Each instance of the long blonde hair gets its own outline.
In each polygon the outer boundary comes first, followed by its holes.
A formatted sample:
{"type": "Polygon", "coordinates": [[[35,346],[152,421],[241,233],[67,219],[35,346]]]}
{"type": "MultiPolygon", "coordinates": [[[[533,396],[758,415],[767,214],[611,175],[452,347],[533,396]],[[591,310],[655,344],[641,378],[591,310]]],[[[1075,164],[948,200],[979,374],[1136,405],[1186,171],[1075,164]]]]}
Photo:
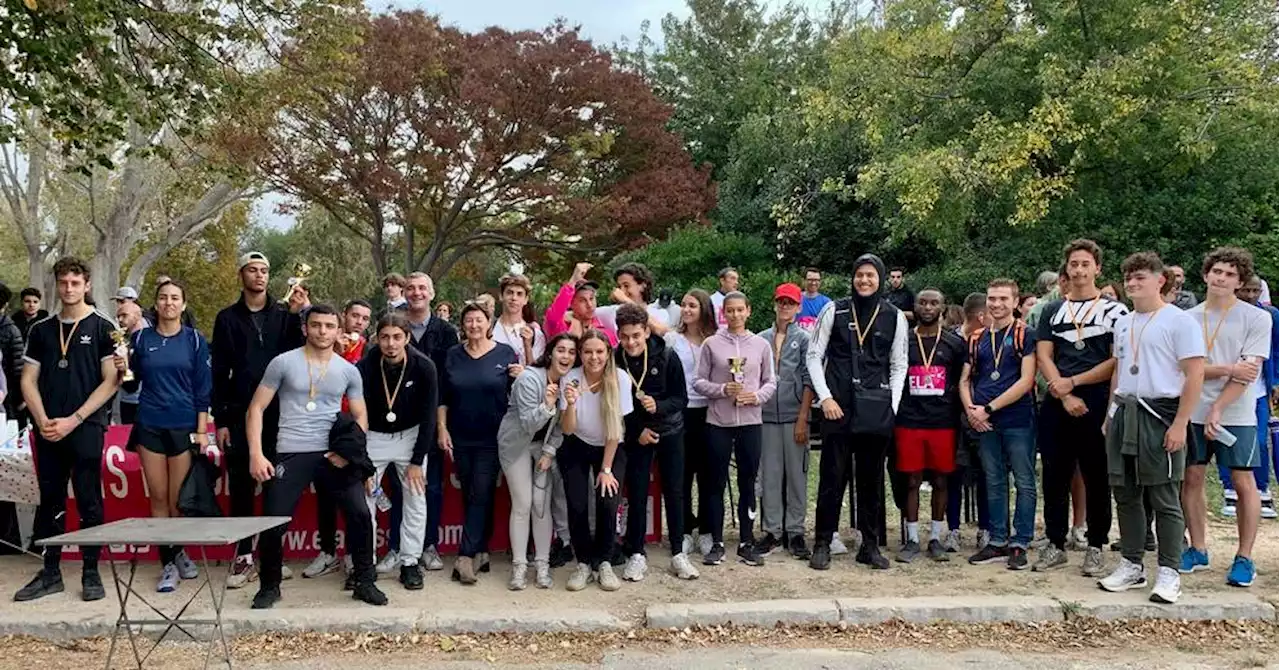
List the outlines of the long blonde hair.
{"type": "MultiPolygon", "coordinates": [[[[580,360],[587,341],[594,339],[601,341],[606,350],[606,360],[601,383],[601,419],[605,429],[605,440],[621,442],[623,430],[623,419],[620,406],[620,392],[612,347],[606,334],[597,329],[587,329],[579,340],[578,353],[580,360]]],[[[585,365],[583,372],[585,377],[585,365]]]]}

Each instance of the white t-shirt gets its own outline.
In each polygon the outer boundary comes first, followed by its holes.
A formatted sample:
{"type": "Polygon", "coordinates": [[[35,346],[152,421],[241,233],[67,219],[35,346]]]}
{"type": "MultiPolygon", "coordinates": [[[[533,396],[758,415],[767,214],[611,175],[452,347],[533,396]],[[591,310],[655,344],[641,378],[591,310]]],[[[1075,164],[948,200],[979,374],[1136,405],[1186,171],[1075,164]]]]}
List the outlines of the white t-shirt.
{"type": "Polygon", "coordinates": [[[665,342],[669,348],[675,352],[681,363],[685,377],[688,402],[687,407],[692,408],[706,408],[710,402],[694,389],[695,372],[697,360],[703,345],[702,344],[694,345],[686,336],[671,329],[664,337],[665,342]]]}
{"type": "MultiPolygon", "coordinates": [[[[621,305],[608,305],[610,306],[598,307],[595,311],[595,317],[608,329],[617,332],[617,311],[621,305]]],[[[669,315],[667,311],[655,305],[647,305],[646,310],[652,320],[670,328],[670,322],[669,315]]]]}
{"type": "Polygon", "coordinates": [[[1183,360],[1205,356],[1204,343],[1196,322],[1188,313],[1171,306],[1166,306],[1153,313],[1131,312],[1118,317],[1114,324],[1114,353],[1117,360],[1119,379],[1116,389],[1117,394],[1147,398],[1175,398],[1181,395],[1185,379],[1179,364],[1183,360]],[[1132,374],[1131,369],[1136,363],[1139,373],[1132,374]],[[1138,352],[1135,361],[1135,346],[1138,352]]]}
{"type": "Polygon", "coordinates": [[[525,360],[525,354],[524,341],[520,334],[523,326],[527,325],[531,327],[534,332],[534,338],[531,347],[534,360],[539,359],[545,350],[546,338],[540,326],[535,323],[527,324],[523,321],[513,327],[509,326],[499,320],[494,324],[493,333],[494,342],[505,344],[515,351],[518,362],[523,366],[530,366],[533,361],[525,360]]]}
{"type": "Polygon", "coordinates": [[[721,327],[725,326],[726,322],[723,315],[723,305],[726,295],[718,290],[710,295],[710,299],[714,312],[717,325],[721,327]]]}
{"type": "MultiPolygon", "coordinates": [[[[1194,331],[1204,338],[1205,327],[1214,343],[1212,348],[1205,342],[1206,365],[1230,365],[1248,357],[1266,360],[1270,354],[1271,317],[1267,312],[1237,300],[1224,316],[1220,311],[1210,311],[1207,301],[1185,312],[1194,319],[1194,331]]],[[[1256,426],[1256,397],[1251,386],[1236,401],[1223,410],[1221,420],[1224,426],[1256,426]]],[[[1192,414],[1192,423],[1204,423],[1212,403],[1217,400],[1229,381],[1226,376],[1213,379],[1205,379],[1200,402],[1192,414]]]]}
{"type": "MultiPolygon", "coordinates": [[[[573,435],[590,445],[604,447],[606,432],[601,410],[601,391],[590,392],[581,366],[567,373],[561,383],[560,407],[562,411],[569,409],[562,390],[576,384],[579,392],[579,398],[575,404],[576,420],[576,428],[573,435]]],[[[631,382],[624,371],[616,370],[619,392],[621,417],[630,414],[633,408],[633,394],[631,382]]],[[[620,425],[619,430],[620,435],[622,430],[620,425]]]]}

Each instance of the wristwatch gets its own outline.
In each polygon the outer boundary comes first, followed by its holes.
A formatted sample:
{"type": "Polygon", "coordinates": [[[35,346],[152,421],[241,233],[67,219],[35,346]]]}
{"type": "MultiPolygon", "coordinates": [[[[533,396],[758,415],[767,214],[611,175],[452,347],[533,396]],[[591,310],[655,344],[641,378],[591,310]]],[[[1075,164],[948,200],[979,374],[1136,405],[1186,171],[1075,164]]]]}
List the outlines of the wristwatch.
{"type": "Polygon", "coordinates": [[[612,471],[611,467],[606,467],[602,468],[602,473],[612,475],[612,471]]]}
{"type": "Polygon", "coordinates": [[[983,406],[984,411],[990,416],[993,415],[994,411],[990,404],[987,404],[983,406]]]}

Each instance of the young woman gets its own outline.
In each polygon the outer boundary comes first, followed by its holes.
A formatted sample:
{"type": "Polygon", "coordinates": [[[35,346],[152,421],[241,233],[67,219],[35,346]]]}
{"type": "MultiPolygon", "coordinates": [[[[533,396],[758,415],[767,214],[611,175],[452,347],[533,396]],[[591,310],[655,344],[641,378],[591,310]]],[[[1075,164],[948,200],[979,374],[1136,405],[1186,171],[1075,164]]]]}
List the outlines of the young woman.
{"type": "Polygon", "coordinates": [[[550,505],[549,474],[563,437],[557,418],[560,382],[575,365],[577,357],[577,342],[570,334],[563,333],[554,337],[545,353],[522,372],[513,384],[508,410],[498,430],[499,455],[512,503],[509,526],[512,554],[512,573],[509,585],[510,590],[525,590],[527,574],[527,550],[531,521],[535,551],[536,583],[539,588],[549,588],[552,584],[550,557],[553,523],[550,505]]]}
{"type": "Polygon", "coordinates": [[[625,454],[618,448],[623,434],[623,417],[632,411],[632,391],[629,379],[615,367],[608,337],[603,331],[588,329],[579,341],[579,366],[564,376],[561,393],[561,428],[565,437],[556,457],[563,479],[569,510],[570,535],[578,565],[568,581],[567,590],[582,591],[590,581],[598,581],[602,590],[615,591],[622,585],[609,563],[615,540],[620,485],[615,473],[625,472],[625,454]],[[593,535],[588,515],[588,506],[595,488],[595,527],[593,535]],[[593,470],[597,473],[594,481],[591,476],[593,470]]]}
{"type": "Polygon", "coordinates": [[[497,433],[499,425],[508,408],[508,391],[513,367],[518,367],[514,351],[505,345],[495,343],[491,338],[490,314],[479,303],[467,303],[460,313],[464,339],[446,353],[443,369],[440,373],[440,405],[438,411],[438,442],[441,449],[453,460],[461,487],[464,510],[463,535],[452,578],[466,585],[475,584],[477,572],[488,572],[488,542],[492,527],[493,501],[499,470],[497,433]]]}
{"type": "MultiPolygon", "coordinates": [[[[118,370],[132,369],[134,381],[125,383],[125,387],[141,385],[137,415],[130,439],[139,455],[148,490],[152,517],[178,517],[178,492],[191,466],[191,450],[208,448],[207,426],[212,386],[209,344],[196,330],[183,326],[181,321],[185,306],[185,287],[171,280],[157,286],[155,297],[158,322],[152,327],[137,331],[132,339],[128,368],[123,357],[117,356],[114,362],[118,370]]],[[[159,550],[163,570],[156,591],[169,592],[176,590],[179,580],[198,577],[196,564],[178,546],[161,546],[159,550]]]]}
{"type": "Polygon", "coordinates": [[[707,414],[708,400],[693,388],[695,367],[704,341],[716,332],[715,318],[708,292],[700,289],[692,289],[681,300],[679,326],[673,331],[667,331],[665,342],[679,357],[684,374],[688,402],[683,417],[685,441],[684,448],[683,508],[685,533],[682,544],[682,553],[691,554],[695,549],[704,555],[711,551],[712,537],[708,526],[701,524],[699,514],[704,514],[707,508],[706,493],[711,485],[705,478],[705,462],[707,439],[707,414]],[[692,489],[695,477],[698,483],[699,495],[698,515],[694,512],[692,489]],[[695,535],[700,528],[701,534],[695,535]]]}
{"type": "Polygon", "coordinates": [[[521,365],[527,366],[541,358],[546,347],[546,338],[536,320],[533,308],[529,303],[529,296],[531,288],[529,280],[524,275],[505,275],[500,279],[499,290],[502,307],[501,313],[495,323],[493,337],[495,342],[506,344],[514,350],[521,365]]]}

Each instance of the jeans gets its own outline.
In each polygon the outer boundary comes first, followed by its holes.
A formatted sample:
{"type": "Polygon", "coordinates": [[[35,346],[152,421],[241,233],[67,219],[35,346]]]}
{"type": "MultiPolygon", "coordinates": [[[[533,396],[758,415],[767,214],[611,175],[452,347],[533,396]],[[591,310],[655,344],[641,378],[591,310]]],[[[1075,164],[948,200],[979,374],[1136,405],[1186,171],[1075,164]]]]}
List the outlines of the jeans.
{"type": "MultiPolygon", "coordinates": [[[[577,561],[594,569],[610,559],[614,548],[617,526],[617,515],[620,495],[593,495],[596,475],[602,468],[604,447],[590,445],[573,435],[566,435],[557,454],[557,463],[563,479],[568,510],[571,541],[577,561]],[[594,531],[590,521],[588,509],[594,496],[595,520],[594,531]]],[[[615,453],[612,468],[614,473],[626,472],[626,452],[620,448],[615,453]]]]}
{"type": "Polygon", "coordinates": [[[863,537],[865,552],[878,547],[881,525],[885,514],[883,485],[889,437],[880,435],[832,433],[824,436],[821,453],[815,528],[815,544],[829,544],[838,527],[844,488],[852,470],[857,527],[863,537]]]}
{"type": "MultiPolygon", "coordinates": [[[[98,526],[104,523],[104,506],[101,479],[104,427],[97,423],[84,423],[72,430],[68,435],[58,442],[49,442],[37,434],[34,441],[37,478],[41,500],[34,520],[33,539],[39,540],[65,533],[66,493],[69,479],[73,490],[82,529],[98,526]]],[[[48,572],[58,571],[62,552],[61,546],[43,547],[44,569],[48,572]]],[[[85,546],[82,551],[84,566],[96,568],[101,547],[85,546]]]]}
{"type": "Polygon", "coordinates": [[[997,428],[981,434],[979,439],[980,455],[985,476],[990,518],[991,545],[997,547],[1010,546],[1026,549],[1032,540],[1036,508],[1035,451],[1032,427],[1016,428],[997,428]],[[1011,470],[1016,493],[1012,538],[1010,532],[1008,505],[1008,477],[1011,470]]]}
{"type": "Polygon", "coordinates": [[[740,543],[754,543],[753,527],[756,508],[755,483],[759,467],[762,445],[762,425],[730,427],[708,426],[708,446],[707,477],[710,488],[707,501],[708,505],[703,515],[703,524],[709,527],[714,542],[722,544],[725,510],[724,496],[728,481],[731,454],[736,458],[738,495],[738,507],[737,511],[740,543]]]}
{"type": "Polygon", "coordinates": [[[488,552],[488,544],[491,532],[495,491],[500,470],[497,444],[480,446],[455,444],[453,452],[462,495],[464,520],[462,538],[459,551],[460,556],[474,558],[476,554],[488,552]]]}
{"type": "Polygon", "coordinates": [[[627,522],[625,532],[625,550],[628,555],[645,553],[644,547],[648,521],[647,504],[650,477],[653,461],[657,461],[669,543],[672,557],[680,553],[683,534],[683,511],[680,506],[683,486],[684,445],[682,432],[661,436],[659,443],[649,445],[627,443],[622,447],[626,452],[626,468],[624,476],[624,485],[628,508],[627,522]]]}
{"type": "MultiPolygon", "coordinates": [[[[438,547],[439,541],[439,531],[442,507],[444,495],[443,488],[443,452],[439,453],[431,452],[427,458],[425,476],[426,482],[427,524],[425,544],[430,547],[438,547]]],[[[398,540],[390,546],[394,548],[398,546],[398,540]]]]}
{"type": "MultiPolygon", "coordinates": [[[[1265,396],[1257,400],[1256,414],[1258,427],[1257,438],[1261,463],[1253,472],[1256,484],[1260,493],[1267,493],[1269,489],[1270,470],[1271,432],[1268,427],[1270,416],[1269,400],[1265,396]]],[[[1224,490],[1234,490],[1229,469],[1218,462],[1218,470],[1224,490]]]]}
{"type": "MultiPolygon", "coordinates": [[[[398,527],[404,543],[401,553],[402,565],[416,565],[421,556],[424,543],[427,505],[424,492],[413,492],[405,483],[419,429],[414,427],[408,430],[392,434],[369,432],[367,438],[367,448],[368,454],[376,469],[374,481],[381,481],[389,466],[393,465],[397,476],[388,478],[399,482],[402,493],[402,503],[399,524],[392,518],[392,528],[398,527]]],[[[367,500],[371,518],[376,519],[376,499],[368,495],[367,500]]]]}
{"type": "Polygon", "coordinates": [[[1088,410],[1082,417],[1072,417],[1065,410],[1060,400],[1049,396],[1042,402],[1038,434],[1043,464],[1044,514],[1047,538],[1058,549],[1065,549],[1070,511],[1069,493],[1077,464],[1084,482],[1089,547],[1106,547],[1112,522],[1111,487],[1108,479],[1106,446],[1101,427],[1109,405],[1108,384],[1101,383],[1077,388],[1072,392],[1086,403],[1088,410]]]}

